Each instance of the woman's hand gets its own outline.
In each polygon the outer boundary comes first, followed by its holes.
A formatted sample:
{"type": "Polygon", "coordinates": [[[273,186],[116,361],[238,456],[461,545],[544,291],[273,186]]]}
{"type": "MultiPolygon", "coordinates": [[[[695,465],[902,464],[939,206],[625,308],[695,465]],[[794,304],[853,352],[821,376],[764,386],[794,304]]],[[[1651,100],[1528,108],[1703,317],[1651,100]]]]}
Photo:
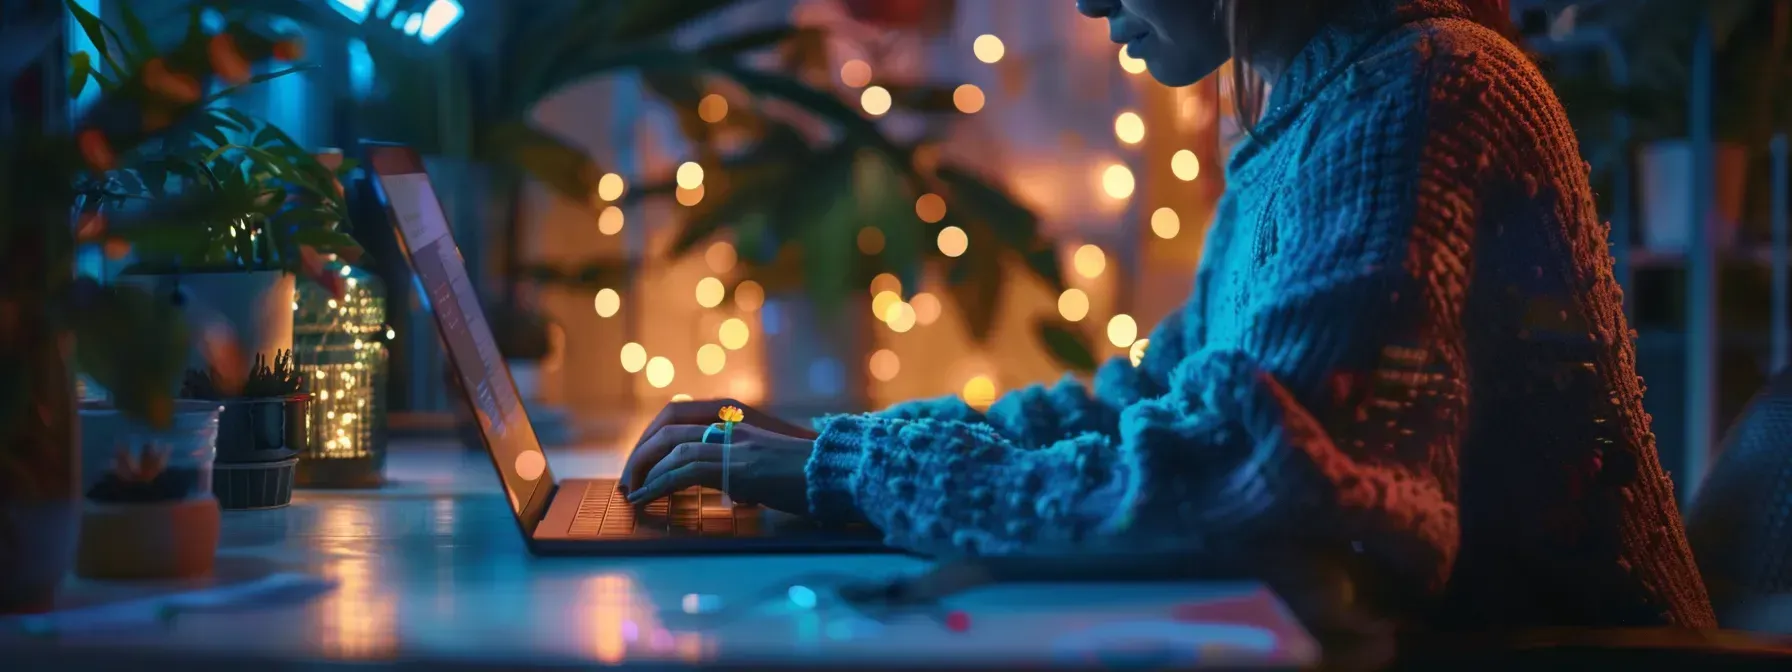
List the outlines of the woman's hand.
{"type": "Polygon", "coordinates": [[[808,512],[805,468],[814,447],[813,439],[789,436],[746,424],[737,424],[724,462],[724,445],[702,441],[709,424],[696,425],[663,425],[636,448],[624,469],[621,483],[631,503],[643,504],[695,485],[724,490],[724,471],[728,476],[725,491],[736,501],[760,504],[776,510],[802,515],[808,512]]]}
{"type": "Polygon", "coordinates": [[[813,439],[818,436],[814,431],[761,412],[738,401],[730,399],[712,399],[686,402],[673,402],[666,405],[640,436],[636,445],[636,450],[662,428],[671,425],[708,425],[719,420],[718,414],[721,408],[731,406],[744,411],[744,424],[764,429],[789,437],[813,439]]]}

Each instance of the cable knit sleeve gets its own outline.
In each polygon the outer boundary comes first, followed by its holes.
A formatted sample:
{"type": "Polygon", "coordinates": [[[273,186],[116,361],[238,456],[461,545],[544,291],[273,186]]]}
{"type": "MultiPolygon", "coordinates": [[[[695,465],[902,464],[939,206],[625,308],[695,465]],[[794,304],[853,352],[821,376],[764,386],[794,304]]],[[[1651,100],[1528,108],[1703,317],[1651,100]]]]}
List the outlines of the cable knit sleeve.
{"type": "MultiPolygon", "coordinates": [[[[1290,179],[1234,188],[1276,190],[1259,198],[1270,216],[1233,222],[1241,228],[1229,272],[1248,273],[1252,284],[1236,304],[1203,309],[1208,338],[1186,341],[1189,352],[1159,353],[1163,388],[1124,402],[1111,432],[1106,424],[1035,447],[999,423],[854,415],[825,418],[809,470],[812,509],[820,518],[861,518],[881,528],[892,543],[912,548],[992,553],[1112,544],[1128,550],[1154,544],[1198,554],[1236,554],[1243,545],[1300,537],[1366,552],[1425,591],[1441,587],[1457,550],[1456,457],[1468,404],[1461,314],[1471,265],[1472,213],[1484,164],[1473,159],[1484,149],[1455,129],[1475,128],[1478,105],[1461,73],[1433,74],[1434,60],[1411,51],[1349,76],[1306,122],[1280,140],[1299,143],[1290,179]]],[[[1012,406],[1031,421],[1067,411],[1024,392],[1012,406]]]]}

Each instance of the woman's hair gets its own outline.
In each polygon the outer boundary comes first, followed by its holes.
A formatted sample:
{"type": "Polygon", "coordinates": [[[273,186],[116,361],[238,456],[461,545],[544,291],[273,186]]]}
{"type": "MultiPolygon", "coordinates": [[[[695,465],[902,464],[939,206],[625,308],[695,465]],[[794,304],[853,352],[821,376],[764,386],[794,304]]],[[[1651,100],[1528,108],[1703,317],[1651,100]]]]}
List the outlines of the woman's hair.
{"type": "MultiPolygon", "coordinates": [[[[1252,55],[1273,54],[1292,55],[1333,10],[1360,2],[1387,2],[1391,0],[1222,0],[1219,5],[1228,33],[1232,56],[1228,77],[1236,115],[1243,129],[1253,129],[1262,114],[1267,84],[1256,73],[1252,66],[1252,55]]],[[[1469,10],[1473,20],[1515,41],[1519,33],[1510,18],[1509,0],[1454,0],[1469,10]]]]}

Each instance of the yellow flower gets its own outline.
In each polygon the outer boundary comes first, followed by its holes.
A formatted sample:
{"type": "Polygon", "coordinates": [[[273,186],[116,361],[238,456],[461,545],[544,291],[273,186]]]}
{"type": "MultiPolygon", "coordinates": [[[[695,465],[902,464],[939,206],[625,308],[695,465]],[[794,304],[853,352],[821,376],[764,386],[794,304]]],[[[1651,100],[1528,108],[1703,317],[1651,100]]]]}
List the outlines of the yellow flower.
{"type": "Polygon", "coordinates": [[[720,409],[719,418],[723,421],[729,423],[737,423],[744,421],[744,412],[739,408],[731,406],[725,406],[720,409]]]}

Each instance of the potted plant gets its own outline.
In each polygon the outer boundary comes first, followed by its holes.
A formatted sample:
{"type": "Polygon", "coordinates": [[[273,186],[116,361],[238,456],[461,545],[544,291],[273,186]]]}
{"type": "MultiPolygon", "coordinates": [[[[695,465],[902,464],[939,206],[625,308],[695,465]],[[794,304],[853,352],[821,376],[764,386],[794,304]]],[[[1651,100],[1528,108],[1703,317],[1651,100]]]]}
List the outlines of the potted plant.
{"type": "MultiPolygon", "coordinates": [[[[69,61],[69,80],[76,92],[94,78],[110,85],[69,131],[58,114],[14,114],[0,122],[0,391],[0,504],[0,614],[53,607],[57,589],[72,565],[79,527],[81,483],[74,374],[78,370],[106,389],[115,408],[153,428],[172,427],[177,412],[174,397],[189,345],[189,329],[179,313],[136,289],[76,277],[76,251],[96,247],[128,254],[131,238],[111,230],[109,217],[95,213],[76,217],[77,181],[116,168],[119,156],[156,140],[173,125],[203,113],[204,102],[187,84],[208,80],[214,71],[204,51],[211,34],[200,30],[197,10],[185,38],[169,50],[140,39],[130,53],[105,52],[103,67],[81,53],[69,61]],[[148,78],[142,65],[159,59],[164,77],[148,78]]],[[[27,92],[47,81],[64,81],[58,66],[65,7],[42,6],[12,14],[0,31],[0,82],[27,92]]],[[[234,22],[223,27],[253,63],[273,55],[277,42],[234,22]]],[[[116,44],[119,32],[71,2],[66,9],[94,44],[116,44]]],[[[226,333],[206,332],[202,341],[228,380],[237,361],[226,333]]],[[[126,4],[124,33],[144,36],[148,32],[126,4]]],[[[54,110],[53,101],[36,100],[16,110],[54,110]]]]}
{"type": "Polygon", "coordinates": [[[278,508],[290,504],[299,454],[310,438],[307,430],[310,395],[305,392],[306,383],[294,365],[292,350],[280,351],[272,362],[260,354],[240,389],[233,394],[214,370],[188,370],[181,397],[222,403],[211,491],[225,510],[278,508]]]}
{"type": "Polygon", "coordinates": [[[213,471],[221,408],[217,402],[177,401],[171,424],[165,429],[153,429],[103,404],[84,404],[81,411],[84,452],[96,475],[85,493],[76,565],[78,575],[98,579],[168,579],[204,575],[211,570],[219,536],[219,504],[212,494],[213,471]]]}

